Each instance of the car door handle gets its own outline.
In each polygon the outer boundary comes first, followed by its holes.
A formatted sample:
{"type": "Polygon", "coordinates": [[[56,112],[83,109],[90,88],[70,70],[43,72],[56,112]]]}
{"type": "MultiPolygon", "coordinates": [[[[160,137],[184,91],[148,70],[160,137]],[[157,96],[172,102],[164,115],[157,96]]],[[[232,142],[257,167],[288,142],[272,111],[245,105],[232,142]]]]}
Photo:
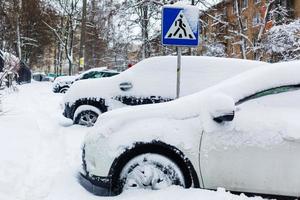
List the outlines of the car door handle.
{"type": "Polygon", "coordinates": [[[123,91],[127,91],[131,89],[133,86],[130,82],[124,82],[119,84],[119,88],[123,91]]]}
{"type": "Polygon", "coordinates": [[[282,137],[284,141],[291,142],[300,143],[300,135],[299,138],[297,138],[290,136],[284,136],[282,137]]]}

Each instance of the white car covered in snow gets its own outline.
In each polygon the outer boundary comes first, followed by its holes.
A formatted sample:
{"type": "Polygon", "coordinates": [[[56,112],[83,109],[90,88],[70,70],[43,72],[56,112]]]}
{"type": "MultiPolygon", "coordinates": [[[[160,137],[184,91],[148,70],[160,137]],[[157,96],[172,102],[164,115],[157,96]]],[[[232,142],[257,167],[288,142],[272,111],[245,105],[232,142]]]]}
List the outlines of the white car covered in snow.
{"type": "Polygon", "coordinates": [[[87,79],[101,78],[106,77],[110,77],[118,74],[120,73],[114,70],[107,69],[107,67],[100,67],[98,68],[93,68],[86,71],[76,76],[65,76],[57,77],[54,82],[53,85],[53,92],[56,93],[65,93],[75,81],[87,79]]]}
{"type": "Polygon", "coordinates": [[[93,185],[93,189],[103,189],[102,194],[117,194],[125,189],[133,188],[159,189],[173,184],[185,187],[198,187],[206,189],[215,189],[222,187],[231,191],[300,197],[300,128],[299,124],[300,114],[300,61],[295,61],[263,66],[243,73],[200,92],[165,103],[124,108],[111,111],[100,116],[97,122],[85,139],[82,156],[83,160],[82,184],[87,187],[93,185]]]}
{"type": "MultiPolygon", "coordinates": [[[[64,116],[72,120],[76,124],[92,126],[100,114],[113,109],[123,107],[127,105],[136,105],[166,102],[174,99],[176,95],[176,62],[177,58],[173,56],[167,56],[165,57],[155,57],[143,60],[129,69],[113,77],[103,79],[81,81],[74,83],[68,92],[64,97],[64,116]]],[[[235,75],[266,63],[255,61],[237,59],[205,57],[184,57],[182,59],[181,86],[181,96],[183,96],[197,92],[235,75]]]]}

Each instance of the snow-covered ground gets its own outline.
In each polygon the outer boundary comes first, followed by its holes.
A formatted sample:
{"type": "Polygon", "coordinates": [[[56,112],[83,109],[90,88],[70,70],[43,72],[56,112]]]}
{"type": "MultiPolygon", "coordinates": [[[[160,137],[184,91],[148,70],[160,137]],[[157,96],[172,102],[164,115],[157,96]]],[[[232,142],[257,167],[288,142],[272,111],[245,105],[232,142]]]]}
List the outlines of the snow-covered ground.
{"type": "MultiPolygon", "coordinates": [[[[0,112],[0,200],[73,200],[116,199],[125,200],[170,199],[175,200],[184,198],[189,199],[222,200],[226,199],[235,200],[249,199],[243,195],[233,195],[221,189],[216,192],[197,189],[185,189],[174,186],[160,191],[128,191],[116,197],[101,197],[95,196],[86,191],[77,181],[76,176],[81,164],[81,144],[85,135],[89,128],[75,125],[69,126],[61,126],[61,110],[59,104],[62,98],[62,94],[55,94],[51,92],[52,84],[45,82],[35,82],[18,87],[20,92],[7,94],[3,100],[3,112],[0,112]]],[[[252,199],[261,199],[259,196],[252,199]]]]}

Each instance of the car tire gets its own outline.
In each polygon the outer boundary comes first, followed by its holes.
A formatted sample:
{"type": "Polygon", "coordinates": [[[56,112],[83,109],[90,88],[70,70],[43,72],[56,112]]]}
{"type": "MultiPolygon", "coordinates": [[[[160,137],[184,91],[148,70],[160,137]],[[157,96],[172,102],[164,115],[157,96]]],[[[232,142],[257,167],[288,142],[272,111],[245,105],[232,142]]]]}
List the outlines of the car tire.
{"type": "Polygon", "coordinates": [[[90,110],[84,110],[77,114],[77,115],[74,121],[74,124],[76,124],[84,126],[90,127],[94,125],[99,115],[97,112],[90,110]]]}
{"type": "Polygon", "coordinates": [[[185,185],[186,181],[186,177],[180,168],[177,164],[167,157],[160,154],[154,153],[146,153],[144,154],[138,155],[130,160],[122,169],[118,179],[118,183],[115,189],[116,193],[120,193],[125,190],[137,188],[147,189],[154,190],[162,189],[168,187],[172,185],[178,185],[184,187],[188,187],[185,185]]]}
{"type": "Polygon", "coordinates": [[[60,89],[59,92],[60,93],[66,93],[68,89],[68,87],[64,87],[60,89]]]}

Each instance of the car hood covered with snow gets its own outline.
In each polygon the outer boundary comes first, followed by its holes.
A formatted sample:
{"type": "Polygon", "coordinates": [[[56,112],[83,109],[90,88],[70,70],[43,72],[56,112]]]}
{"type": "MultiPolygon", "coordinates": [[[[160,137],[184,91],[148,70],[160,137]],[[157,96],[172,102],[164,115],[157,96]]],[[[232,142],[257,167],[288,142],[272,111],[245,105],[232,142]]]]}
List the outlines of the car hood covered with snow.
{"type": "MultiPolygon", "coordinates": [[[[79,82],[75,82],[65,96],[64,101],[72,104],[77,100],[83,98],[112,98],[119,95],[123,96],[148,97],[153,96],[174,99],[176,95],[176,56],[166,56],[164,57],[154,57],[141,61],[129,69],[115,76],[106,78],[90,80],[84,80],[79,82]],[[120,86],[123,83],[130,83],[133,87],[126,91],[121,91],[120,86]]],[[[255,61],[227,58],[219,58],[194,56],[183,56],[182,59],[181,82],[181,96],[185,96],[206,88],[242,72],[257,67],[266,63],[255,61]]]]}
{"type": "Polygon", "coordinates": [[[54,86],[58,84],[59,85],[63,86],[64,85],[68,85],[69,83],[69,85],[73,82],[74,82],[77,76],[61,76],[59,77],[58,77],[54,80],[53,85],[54,86]]]}
{"type": "Polygon", "coordinates": [[[282,63],[263,66],[243,73],[214,86],[194,94],[186,96],[170,102],[157,104],[129,107],[118,109],[102,114],[98,119],[85,141],[87,143],[96,143],[104,139],[108,146],[110,146],[111,152],[121,153],[125,149],[129,147],[135,142],[149,142],[156,140],[168,141],[168,143],[188,149],[200,140],[194,138],[199,138],[202,130],[209,132],[218,130],[220,127],[224,131],[226,127],[230,128],[230,123],[221,125],[212,120],[214,111],[235,109],[233,104],[237,103],[241,100],[258,92],[277,87],[300,84],[300,61],[282,63]],[[125,133],[127,137],[119,137],[125,133]]]}

